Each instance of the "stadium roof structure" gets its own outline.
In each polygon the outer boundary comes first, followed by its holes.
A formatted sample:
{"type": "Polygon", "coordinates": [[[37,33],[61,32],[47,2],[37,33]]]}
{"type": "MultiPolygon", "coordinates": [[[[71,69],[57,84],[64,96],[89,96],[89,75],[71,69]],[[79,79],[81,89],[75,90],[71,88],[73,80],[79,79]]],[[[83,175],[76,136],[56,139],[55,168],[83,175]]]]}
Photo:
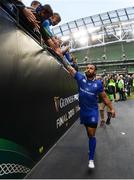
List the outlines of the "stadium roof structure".
{"type": "Polygon", "coordinates": [[[120,41],[124,41],[129,42],[134,41],[134,7],[127,7],[129,8],[125,8],[111,11],[87,17],[78,19],[64,24],[60,26],[56,26],[56,27],[52,29],[53,33],[58,37],[60,37],[63,41],[68,40],[70,41],[71,48],[72,52],[74,49],[74,51],[91,47],[96,46],[102,46],[106,44],[113,43],[120,41]]]}

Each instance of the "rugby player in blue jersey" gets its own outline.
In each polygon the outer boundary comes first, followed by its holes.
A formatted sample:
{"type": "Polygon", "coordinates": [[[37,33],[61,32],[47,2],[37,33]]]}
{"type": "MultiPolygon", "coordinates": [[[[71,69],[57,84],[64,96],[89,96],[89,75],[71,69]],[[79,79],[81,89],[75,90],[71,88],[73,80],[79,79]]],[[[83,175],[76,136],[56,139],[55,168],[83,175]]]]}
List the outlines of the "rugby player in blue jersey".
{"type": "Polygon", "coordinates": [[[86,69],[85,74],[80,74],[82,73],[78,72],[72,67],[70,65],[64,64],[67,69],[72,76],[76,79],[78,85],[79,95],[80,115],[80,123],[84,125],[87,131],[87,132],[89,139],[89,162],[88,167],[91,168],[95,168],[94,161],[94,157],[96,145],[96,139],[95,134],[98,122],[99,117],[98,102],[98,94],[101,96],[104,102],[109,108],[111,112],[113,119],[115,116],[115,111],[113,107],[112,106],[111,102],[107,96],[103,88],[102,82],[100,80],[96,80],[95,78],[96,72],[97,69],[95,65],[91,64],[87,65],[86,69]]]}

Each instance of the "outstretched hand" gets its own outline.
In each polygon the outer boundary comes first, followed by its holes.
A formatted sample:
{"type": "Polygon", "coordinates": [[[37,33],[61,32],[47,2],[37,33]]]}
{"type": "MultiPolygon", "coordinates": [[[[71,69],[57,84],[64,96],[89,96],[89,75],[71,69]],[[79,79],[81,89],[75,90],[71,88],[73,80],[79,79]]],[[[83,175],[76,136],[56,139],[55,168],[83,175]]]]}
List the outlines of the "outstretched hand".
{"type": "Polygon", "coordinates": [[[26,17],[31,24],[33,24],[34,27],[38,29],[40,28],[39,24],[39,20],[38,22],[35,16],[30,9],[26,8],[24,8],[23,11],[24,16],[26,17]]]}

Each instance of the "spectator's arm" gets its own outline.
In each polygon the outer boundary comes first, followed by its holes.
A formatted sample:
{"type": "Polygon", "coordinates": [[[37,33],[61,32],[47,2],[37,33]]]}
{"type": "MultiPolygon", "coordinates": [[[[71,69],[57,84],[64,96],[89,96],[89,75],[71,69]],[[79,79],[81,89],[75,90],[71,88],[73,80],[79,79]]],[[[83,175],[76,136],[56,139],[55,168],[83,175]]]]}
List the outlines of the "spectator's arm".
{"type": "Polygon", "coordinates": [[[32,25],[33,23],[33,26],[39,29],[39,24],[37,23],[39,23],[34,15],[30,9],[26,8],[26,7],[22,1],[20,0],[14,0],[14,3],[19,10],[22,11],[22,12],[24,15],[28,20],[32,25]]]}
{"type": "Polygon", "coordinates": [[[112,114],[113,119],[115,116],[115,111],[113,107],[111,102],[105,92],[106,91],[101,92],[100,94],[104,102],[109,108],[112,114]]]}
{"type": "Polygon", "coordinates": [[[67,69],[68,71],[71,75],[72,76],[74,77],[77,71],[70,65],[68,65],[67,69]]]}
{"type": "Polygon", "coordinates": [[[64,66],[68,71],[71,75],[72,76],[74,77],[77,71],[64,59],[63,58],[62,63],[64,66]]]}
{"type": "Polygon", "coordinates": [[[52,37],[51,37],[54,43],[57,47],[60,47],[60,41],[59,40],[55,38],[56,37],[52,35],[52,37]]]}
{"type": "Polygon", "coordinates": [[[68,51],[69,51],[70,47],[68,46],[66,46],[62,51],[63,55],[64,54],[68,51]]]}
{"type": "Polygon", "coordinates": [[[31,24],[34,24],[32,25],[38,29],[40,28],[39,23],[38,25],[39,21],[38,22],[36,18],[30,9],[26,8],[25,7],[22,11],[25,16],[31,24]]]}

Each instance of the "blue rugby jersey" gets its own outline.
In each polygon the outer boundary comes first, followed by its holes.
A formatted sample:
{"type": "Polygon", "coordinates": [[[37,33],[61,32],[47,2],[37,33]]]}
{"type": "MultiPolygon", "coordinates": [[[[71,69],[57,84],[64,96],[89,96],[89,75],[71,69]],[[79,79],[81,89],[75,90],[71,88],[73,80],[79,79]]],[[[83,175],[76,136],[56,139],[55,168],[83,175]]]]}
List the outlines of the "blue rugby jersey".
{"type": "Polygon", "coordinates": [[[81,123],[86,123],[84,122],[88,120],[88,123],[97,123],[98,121],[98,97],[97,97],[99,93],[101,93],[103,90],[103,86],[101,81],[99,80],[88,80],[85,75],[82,74],[78,72],[77,71],[74,78],[77,80],[79,95],[79,99],[80,111],[81,123]]]}
{"type": "Polygon", "coordinates": [[[54,35],[51,30],[50,27],[51,25],[52,27],[52,23],[50,19],[46,19],[48,20],[44,20],[42,24],[43,28],[46,29],[46,33],[48,33],[50,37],[53,37],[54,35]]]}

